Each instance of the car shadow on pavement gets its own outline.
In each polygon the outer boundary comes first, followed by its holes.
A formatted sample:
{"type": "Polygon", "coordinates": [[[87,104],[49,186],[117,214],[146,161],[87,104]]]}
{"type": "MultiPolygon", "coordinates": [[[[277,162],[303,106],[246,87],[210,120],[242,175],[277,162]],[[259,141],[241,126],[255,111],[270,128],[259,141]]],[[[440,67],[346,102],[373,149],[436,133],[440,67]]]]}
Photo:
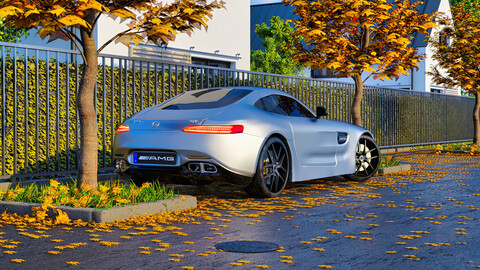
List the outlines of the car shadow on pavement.
{"type": "MultiPolygon", "coordinates": [[[[252,197],[244,191],[243,188],[237,186],[225,184],[226,185],[175,185],[171,184],[173,185],[168,185],[169,188],[174,188],[175,192],[180,194],[189,195],[207,198],[216,197],[214,198],[231,199],[246,199],[252,197]]],[[[342,177],[330,177],[326,178],[305,181],[286,184],[285,192],[279,196],[288,196],[288,191],[306,188],[307,189],[317,185],[342,185],[347,184],[352,182],[342,177]]]]}

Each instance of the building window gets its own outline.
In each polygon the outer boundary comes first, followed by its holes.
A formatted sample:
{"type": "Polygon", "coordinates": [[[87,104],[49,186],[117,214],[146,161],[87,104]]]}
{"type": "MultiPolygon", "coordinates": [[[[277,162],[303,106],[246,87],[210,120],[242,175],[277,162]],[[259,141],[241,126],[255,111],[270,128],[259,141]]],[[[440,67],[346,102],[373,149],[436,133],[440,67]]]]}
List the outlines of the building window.
{"type": "Polygon", "coordinates": [[[231,62],[217,60],[207,59],[202,58],[192,57],[192,64],[199,65],[215,67],[226,68],[231,68],[232,64],[231,62]]]}
{"type": "Polygon", "coordinates": [[[439,43],[449,46],[450,46],[450,37],[448,35],[447,30],[442,30],[439,34],[439,43]]]}
{"type": "Polygon", "coordinates": [[[326,69],[316,70],[311,70],[311,77],[314,78],[332,78],[336,77],[334,72],[331,71],[331,70],[324,68],[326,69]]]}

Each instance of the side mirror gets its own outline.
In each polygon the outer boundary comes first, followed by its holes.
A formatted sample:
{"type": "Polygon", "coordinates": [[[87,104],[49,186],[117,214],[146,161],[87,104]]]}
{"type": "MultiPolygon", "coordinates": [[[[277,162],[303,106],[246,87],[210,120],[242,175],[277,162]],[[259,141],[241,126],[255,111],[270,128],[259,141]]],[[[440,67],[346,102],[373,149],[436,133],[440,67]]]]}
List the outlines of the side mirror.
{"type": "Polygon", "coordinates": [[[316,110],[317,119],[318,118],[325,116],[328,116],[328,110],[325,108],[321,106],[318,106],[316,110]]]}

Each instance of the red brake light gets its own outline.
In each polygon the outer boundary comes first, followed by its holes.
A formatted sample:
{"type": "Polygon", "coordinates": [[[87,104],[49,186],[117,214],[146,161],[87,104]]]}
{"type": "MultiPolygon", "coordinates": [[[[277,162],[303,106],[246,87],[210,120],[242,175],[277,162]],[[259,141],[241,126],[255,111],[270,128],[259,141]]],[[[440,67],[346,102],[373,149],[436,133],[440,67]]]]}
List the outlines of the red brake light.
{"type": "Polygon", "coordinates": [[[187,127],[182,130],[183,132],[192,133],[214,134],[225,134],[242,133],[244,129],[243,125],[193,125],[187,127]]]}
{"type": "Polygon", "coordinates": [[[120,125],[117,130],[116,133],[124,133],[129,131],[130,129],[128,125],[120,125]]]}

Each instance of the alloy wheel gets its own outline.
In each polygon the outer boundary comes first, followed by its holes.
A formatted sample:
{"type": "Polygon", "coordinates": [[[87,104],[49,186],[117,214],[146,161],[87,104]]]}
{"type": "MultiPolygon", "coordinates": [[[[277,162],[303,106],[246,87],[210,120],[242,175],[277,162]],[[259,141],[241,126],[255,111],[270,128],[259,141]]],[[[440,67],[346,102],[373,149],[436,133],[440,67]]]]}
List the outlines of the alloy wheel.
{"type": "Polygon", "coordinates": [[[289,169],[289,160],[288,153],[283,144],[279,142],[273,142],[266,148],[262,154],[262,158],[263,162],[262,167],[262,177],[265,184],[269,191],[273,193],[278,193],[284,188],[285,184],[288,179],[289,169]]]}
{"type": "Polygon", "coordinates": [[[362,136],[359,141],[357,146],[355,159],[356,163],[355,174],[353,174],[357,177],[364,178],[368,178],[372,176],[377,172],[380,162],[380,153],[377,145],[371,138],[366,136],[362,136]]]}

